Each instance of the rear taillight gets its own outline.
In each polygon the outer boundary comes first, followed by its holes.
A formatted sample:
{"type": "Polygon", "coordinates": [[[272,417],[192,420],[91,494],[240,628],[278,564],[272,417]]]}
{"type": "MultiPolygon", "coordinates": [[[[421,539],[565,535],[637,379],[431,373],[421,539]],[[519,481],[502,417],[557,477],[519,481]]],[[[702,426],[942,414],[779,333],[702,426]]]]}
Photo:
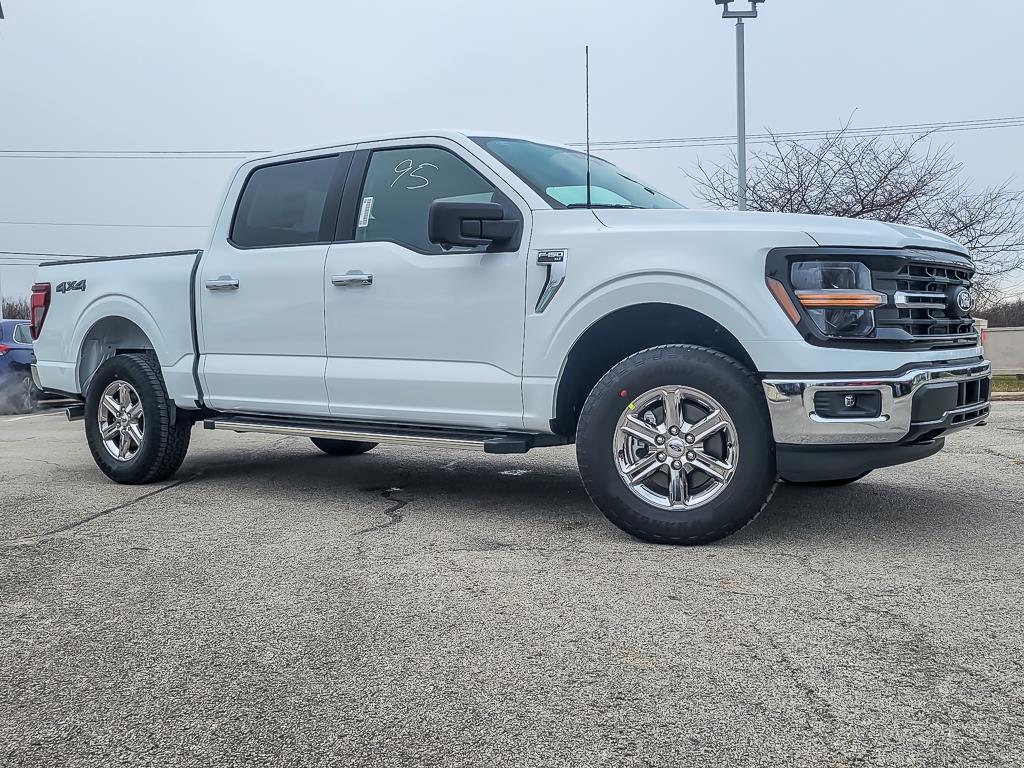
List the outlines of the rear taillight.
{"type": "Polygon", "coordinates": [[[31,333],[33,340],[38,339],[45,319],[50,302],[51,292],[51,287],[49,283],[37,283],[33,285],[30,303],[30,311],[31,333]]]}
{"type": "Polygon", "coordinates": [[[4,344],[0,344],[0,357],[5,355],[11,350],[10,346],[4,344]]]}

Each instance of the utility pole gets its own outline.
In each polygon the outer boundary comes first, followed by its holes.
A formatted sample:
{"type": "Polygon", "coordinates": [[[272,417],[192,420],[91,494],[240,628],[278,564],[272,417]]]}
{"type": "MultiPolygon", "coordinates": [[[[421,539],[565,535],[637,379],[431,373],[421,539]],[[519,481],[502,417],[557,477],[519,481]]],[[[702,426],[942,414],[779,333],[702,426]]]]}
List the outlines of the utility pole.
{"type": "Polygon", "coordinates": [[[745,71],[745,33],[744,18],[758,18],[758,4],[765,0],[749,0],[750,8],[746,10],[730,10],[730,4],[735,0],[715,0],[716,4],[723,6],[723,18],[736,20],[736,66],[737,88],[737,182],[736,197],[738,210],[743,211],[747,210],[747,169],[745,71]]]}

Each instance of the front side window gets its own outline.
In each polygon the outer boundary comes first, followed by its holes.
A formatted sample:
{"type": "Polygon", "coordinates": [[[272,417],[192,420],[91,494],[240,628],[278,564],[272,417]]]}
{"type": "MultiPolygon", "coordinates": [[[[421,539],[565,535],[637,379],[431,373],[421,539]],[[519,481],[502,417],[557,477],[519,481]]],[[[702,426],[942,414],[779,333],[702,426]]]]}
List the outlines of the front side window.
{"type": "Polygon", "coordinates": [[[371,156],[360,200],[355,239],[359,241],[392,241],[425,253],[443,253],[442,247],[428,240],[428,215],[431,204],[436,201],[469,202],[498,202],[509,208],[512,204],[496,188],[463,160],[451,152],[435,147],[409,147],[374,151],[371,156]]]}
{"type": "MultiPolygon", "coordinates": [[[[560,147],[513,139],[474,137],[476,142],[505,165],[556,208],[581,208],[587,206],[587,157],[584,153],[560,147]]],[[[683,208],[680,204],[631,176],[611,163],[592,156],[590,160],[591,179],[590,202],[592,208],[683,208]]]]}
{"type": "Polygon", "coordinates": [[[231,242],[240,247],[278,247],[321,242],[321,223],[334,172],[338,161],[336,155],[260,167],[251,173],[241,194],[231,232],[231,242]]]}
{"type": "Polygon", "coordinates": [[[32,342],[29,324],[19,324],[15,326],[12,338],[15,343],[27,344],[31,344],[32,342]]]}

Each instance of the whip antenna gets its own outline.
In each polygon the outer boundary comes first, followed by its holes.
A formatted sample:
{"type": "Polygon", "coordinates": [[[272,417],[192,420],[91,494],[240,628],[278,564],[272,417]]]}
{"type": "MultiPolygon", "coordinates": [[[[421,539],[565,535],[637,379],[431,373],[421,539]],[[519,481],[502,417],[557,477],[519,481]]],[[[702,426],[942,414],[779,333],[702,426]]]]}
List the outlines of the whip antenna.
{"type": "Polygon", "coordinates": [[[586,208],[590,209],[592,204],[591,193],[591,163],[590,140],[589,99],[589,44],[585,48],[585,102],[586,126],[586,208]]]}

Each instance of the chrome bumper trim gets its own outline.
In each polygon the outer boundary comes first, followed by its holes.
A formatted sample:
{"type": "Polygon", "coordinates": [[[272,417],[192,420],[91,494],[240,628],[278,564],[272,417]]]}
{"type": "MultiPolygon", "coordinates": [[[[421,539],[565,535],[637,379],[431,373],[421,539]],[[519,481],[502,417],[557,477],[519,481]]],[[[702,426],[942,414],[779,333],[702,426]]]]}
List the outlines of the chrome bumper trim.
{"type": "Polygon", "coordinates": [[[36,362],[31,362],[30,367],[31,377],[36,388],[42,390],[43,388],[40,382],[36,362]]]}
{"type": "MultiPolygon", "coordinates": [[[[835,444],[896,443],[910,432],[914,394],[926,384],[971,381],[991,377],[991,363],[985,361],[969,365],[939,366],[915,369],[902,374],[872,378],[819,378],[767,379],[762,382],[766,397],[776,442],[787,444],[835,444]],[[828,419],[818,416],[814,410],[814,394],[820,391],[851,390],[880,392],[882,404],[880,417],[860,419],[828,419]]],[[[955,413],[978,411],[989,406],[987,401],[948,411],[946,417],[955,413]]],[[[973,425],[983,416],[952,426],[949,431],[973,425]]]]}

